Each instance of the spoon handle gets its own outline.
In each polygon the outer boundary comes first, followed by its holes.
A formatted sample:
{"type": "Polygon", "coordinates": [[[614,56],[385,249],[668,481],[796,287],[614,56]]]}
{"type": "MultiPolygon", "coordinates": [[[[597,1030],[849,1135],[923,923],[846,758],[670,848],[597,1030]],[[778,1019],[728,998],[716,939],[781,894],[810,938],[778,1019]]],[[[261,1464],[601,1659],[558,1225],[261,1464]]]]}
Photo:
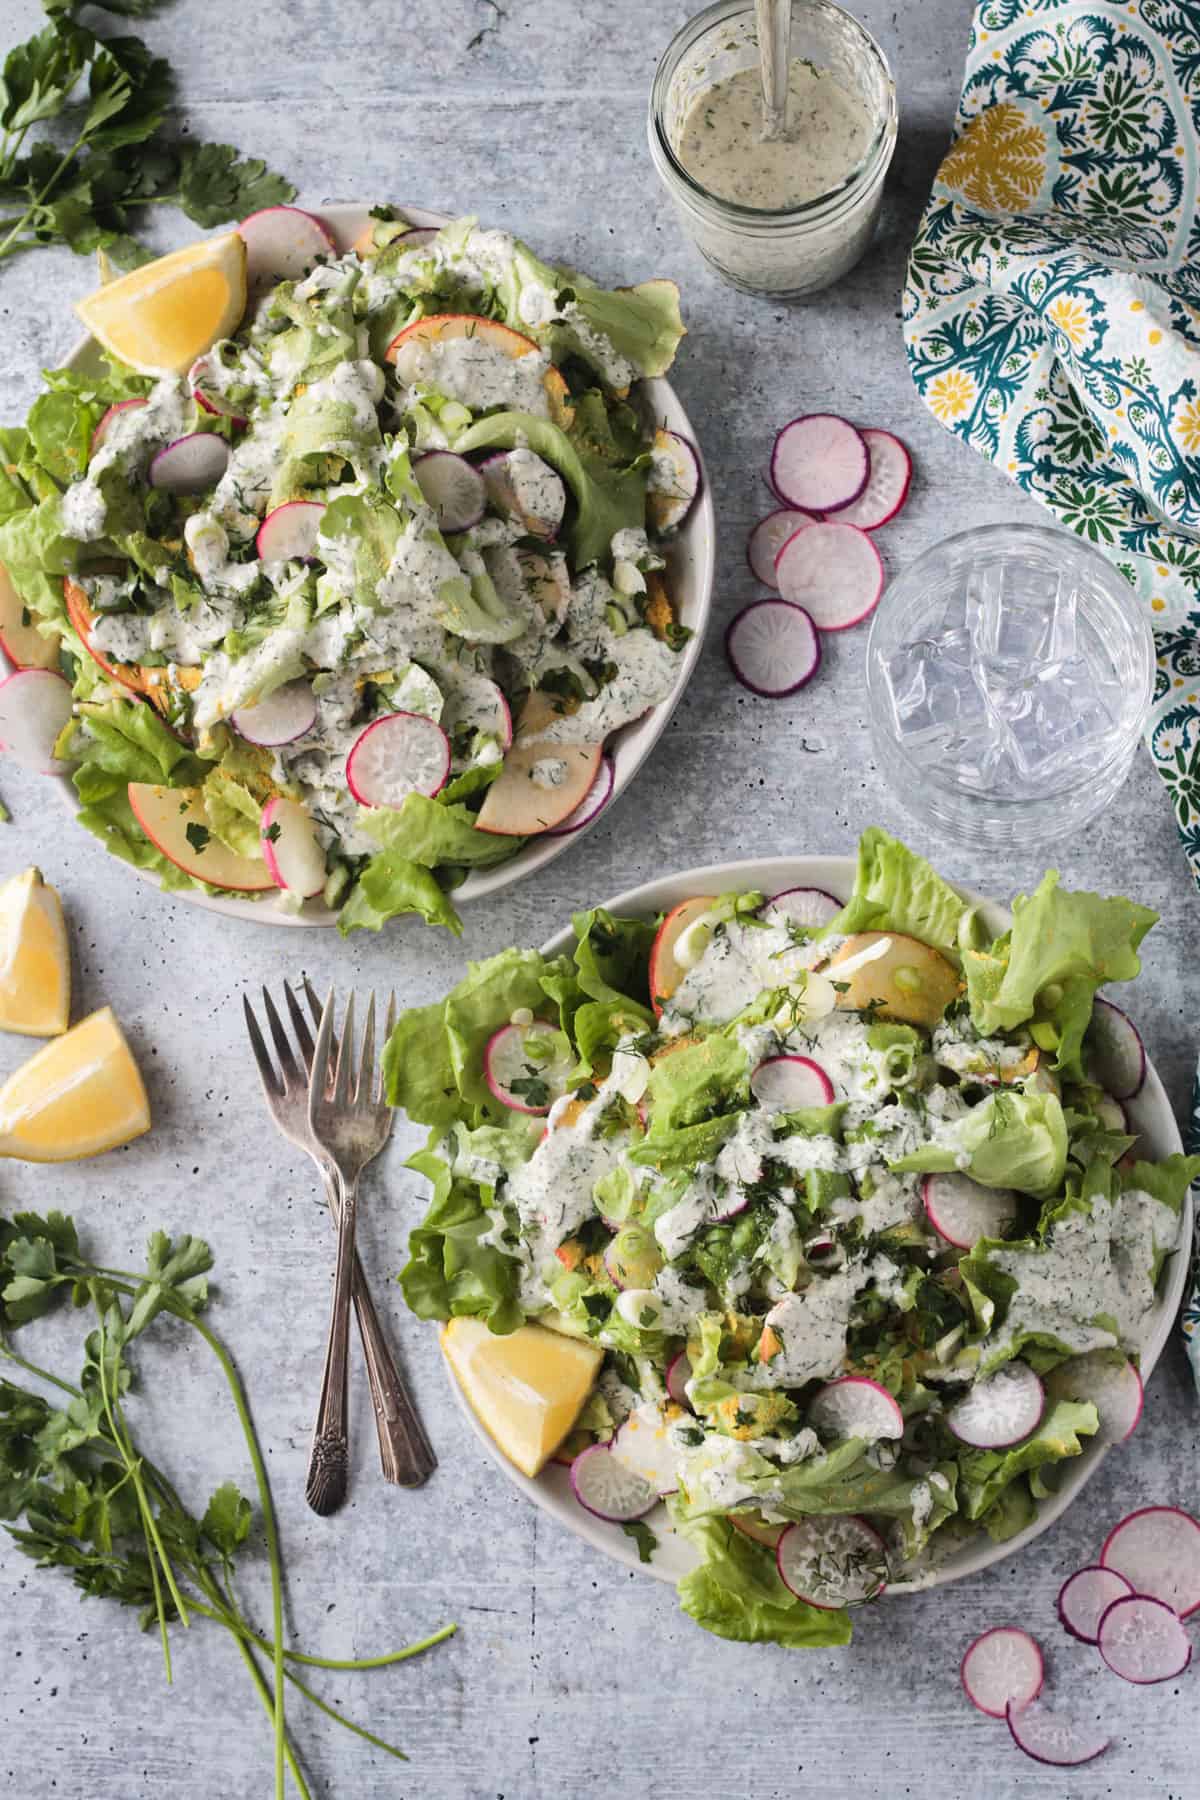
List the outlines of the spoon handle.
{"type": "Polygon", "coordinates": [[[757,29],[763,96],[763,137],[768,140],[786,136],[790,55],[791,0],[755,0],[757,29]]]}

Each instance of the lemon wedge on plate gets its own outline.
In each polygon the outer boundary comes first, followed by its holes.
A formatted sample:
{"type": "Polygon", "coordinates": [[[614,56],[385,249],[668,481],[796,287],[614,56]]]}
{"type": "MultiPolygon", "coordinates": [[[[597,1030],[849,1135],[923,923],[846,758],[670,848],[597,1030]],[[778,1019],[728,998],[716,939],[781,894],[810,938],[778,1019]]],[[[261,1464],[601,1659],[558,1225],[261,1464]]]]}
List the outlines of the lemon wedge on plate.
{"type": "Polygon", "coordinates": [[[72,1161],[120,1146],[150,1129],[149,1105],[139,1070],[110,1007],[94,1012],[62,1036],[44,1046],[0,1087],[0,1155],[36,1162],[72,1161]]]}
{"type": "Polygon", "coordinates": [[[77,314],[106,351],[145,375],[160,376],[182,374],[218,339],[232,334],[243,316],[246,303],[246,262],[244,242],[237,232],[196,242],[103,285],[76,305],[77,314]]]}
{"type": "Polygon", "coordinates": [[[571,1429],[596,1378],[603,1354],[596,1346],[531,1323],[503,1336],[492,1333],[484,1321],[470,1316],[450,1319],[440,1334],[443,1351],[471,1409],[502,1452],[526,1475],[535,1477],[571,1429]]]}
{"type": "Polygon", "coordinates": [[[69,1021],[70,985],[70,960],[62,907],[56,890],[45,883],[38,868],[32,867],[0,885],[0,1030],[41,1037],[53,1037],[66,1031],[69,1021]]]}

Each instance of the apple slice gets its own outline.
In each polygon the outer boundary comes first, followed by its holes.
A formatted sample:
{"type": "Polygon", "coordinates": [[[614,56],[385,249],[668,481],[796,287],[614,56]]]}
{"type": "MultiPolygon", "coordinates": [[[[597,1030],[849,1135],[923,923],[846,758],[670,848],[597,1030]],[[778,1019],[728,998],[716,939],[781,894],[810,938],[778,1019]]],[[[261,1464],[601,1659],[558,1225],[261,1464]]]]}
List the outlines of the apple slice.
{"type": "MultiPolygon", "coordinates": [[[[417,378],[421,362],[420,351],[436,351],[436,345],[449,340],[467,338],[488,344],[512,360],[537,352],[540,347],[533,339],[497,321],[470,314],[441,314],[420,319],[400,332],[388,346],[384,359],[393,364],[403,381],[417,378]]],[[[558,369],[552,366],[547,370],[543,383],[547,396],[551,421],[564,428],[568,427],[574,418],[566,383],[558,369]]]]}
{"type": "Polygon", "coordinates": [[[853,935],[843,943],[831,960],[826,973],[879,946],[882,953],[852,966],[846,986],[839,985],[837,1007],[860,1011],[875,1007],[881,1018],[933,1029],[963,986],[957,971],[937,950],[908,935],[875,931],[853,935]]]}
{"type": "Polygon", "coordinates": [[[189,876],[218,888],[242,892],[255,892],[273,889],[276,885],[264,861],[237,855],[212,836],[200,790],[175,789],[153,784],[130,783],[127,790],[130,805],[145,835],[165,857],[189,876]]]}
{"type": "Polygon", "coordinates": [[[667,913],[652,944],[649,960],[649,983],[652,1007],[656,1015],[661,1015],[665,1005],[683,981],[686,971],[675,959],[674,950],[680,938],[690,925],[716,903],[714,896],[695,896],[681,903],[667,913]]]}
{"type": "Polygon", "coordinates": [[[56,641],[42,635],[28,619],[23,603],[6,569],[0,564],[0,647],[16,669],[56,670],[59,662],[59,648],[56,641]]]}
{"type": "MultiPolygon", "coordinates": [[[[164,717],[168,710],[170,678],[167,668],[111,661],[91,642],[91,631],[96,616],[86,593],[69,576],[64,578],[64,594],[67,613],[83,647],[104,673],[120,685],[145,697],[164,717]]],[[[175,666],[173,683],[186,691],[192,691],[199,683],[203,672],[197,667],[175,666]]]]}
{"type": "Polygon", "coordinates": [[[543,730],[559,716],[551,697],[536,690],[529,695],[518,719],[514,740],[505,757],[502,772],[489,789],[475,822],[478,829],[497,835],[528,836],[541,834],[564,822],[584,799],[595,780],[602,756],[602,745],[581,746],[527,739],[543,730]],[[542,786],[534,777],[539,763],[565,764],[565,775],[558,785],[542,786]]]}

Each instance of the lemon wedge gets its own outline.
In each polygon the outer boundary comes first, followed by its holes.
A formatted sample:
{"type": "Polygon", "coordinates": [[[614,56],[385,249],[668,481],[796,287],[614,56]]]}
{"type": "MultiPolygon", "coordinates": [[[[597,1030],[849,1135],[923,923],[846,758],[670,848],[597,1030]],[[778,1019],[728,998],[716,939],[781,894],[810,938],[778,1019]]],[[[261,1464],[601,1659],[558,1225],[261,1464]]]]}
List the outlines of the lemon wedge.
{"type": "Polygon", "coordinates": [[[69,1021],[70,985],[70,959],[61,902],[55,889],[45,883],[38,868],[32,867],[0,885],[0,1030],[40,1037],[53,1037],[66,1031],[69,1021]]]}
{"type": "Polygon", "coordinates": [[[75,1161],[122,1145],[150,1129],[149,1105],[139,1070],[110,1007],[94,1012],[62,1036],[42,1048],[0,1087],[0,1155],[36,1162],[75,1161]]]}
{"type": "Polygon", "coordinates": [[[492,1334],[484,1321],[469,1316],[451,1319],[441,1332],[442,1349],[471,1409],[502,1452],[526,1475],[535,1477],[571,1429],[598,1373],[603,1352],[594,1346],[532,1323],[505,1335],[492,1334]]]}
{"type": "Polygon", "coordinates": [[[182,373],[219,338],[232,334],[243,316],[246,302],[246,261],[244,240],[235,232],[202,240],[108,282],[76,305],[77,314],[105,350],[145,375],[162,376],[182,373]]]}

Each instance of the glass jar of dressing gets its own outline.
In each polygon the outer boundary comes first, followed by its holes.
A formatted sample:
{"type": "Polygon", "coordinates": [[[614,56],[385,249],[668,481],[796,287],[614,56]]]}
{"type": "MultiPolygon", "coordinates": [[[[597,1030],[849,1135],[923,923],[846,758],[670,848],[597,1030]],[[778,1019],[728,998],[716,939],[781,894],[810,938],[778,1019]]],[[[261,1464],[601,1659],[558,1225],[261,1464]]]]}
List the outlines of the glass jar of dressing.
{"type": "Polygon", "coordinates": [[[871,34],[833,0],[792,0],[789,77],[789,127],[785,138],[764,142],[758,44],[753,0],[718,0],[682,27],[659,62],[652,89],[648,129],[652,161],[696,246],[724,277],[739,288],[786,298],[809,295],[835,282],[859,260],[873,235],[898,128],[895,87],[887,61],[871,34]]]}

